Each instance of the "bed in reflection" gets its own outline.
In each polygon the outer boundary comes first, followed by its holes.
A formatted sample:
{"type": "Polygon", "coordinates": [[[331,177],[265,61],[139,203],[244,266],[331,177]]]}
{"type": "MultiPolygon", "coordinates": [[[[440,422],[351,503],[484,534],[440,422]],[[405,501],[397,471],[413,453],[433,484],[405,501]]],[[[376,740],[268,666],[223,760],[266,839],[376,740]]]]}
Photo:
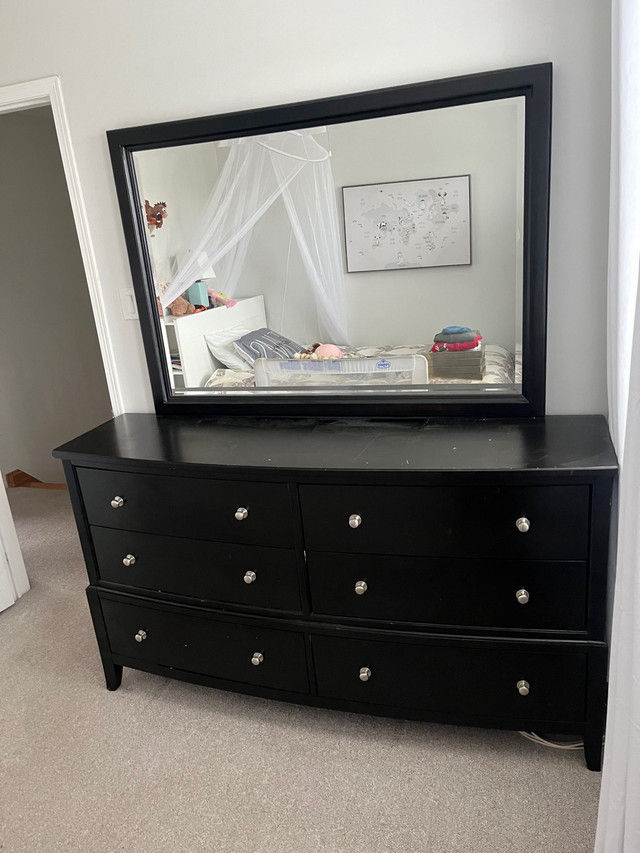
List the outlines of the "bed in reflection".
{"type": "MultiPolygon", "coordinates": [[[[432,385],[488,385],[510,386],[519,384],[521,364],[519,353],[512,353],[502,346],[495,344],[487,344],[482,347],[484,358],[483,375],[479,378],[427,375],[427,384],[432,385]]],[[[216,368],[205,383],[205,387],[212,389],[219,388],[256,388],[256,372],[248,364],[246,368],[238,369],[224,367],[216,368]]],[[[429,365],[429,344],[415,344],[417,345],[344,348],[345,358],[364,357],[374,359],[387,356],[423,355],[429,365]]],[[[313,373],[306,376],[296,373],[295,377],[289,373],[290,381],[281,383],[298,386],[325,384],[354,384],[353,378],[346,374],[332,376],[322,384],[313,373]]],[[[364,384],[401,384],[405,385],[416,384],[412,382],[410,372],[395,373],[393,383],[373,378],[364,384]]]]}
{"type": "Polygon", "coordinates": [[[276,387],[404,386],[413,385],[461,386],[476,385],[511,387],[520,382],[521,360],[519,355],[498,344],[482,342],[480,349],[462,353],[431,353],[432,341],[399,345],[342,346],[343,359],[308,360],[301,352],[313,342],[300,341],[298,345],[287,338],[270,358],[261,358],[259,349],[253,359],[248,359],[244,342],[258,332],[268,330],[263,297],[241,298],[233,308],[220,307],[187,317],[165,318],[165,343],[173,367],[175,387],[217,389],[276,387]]]}

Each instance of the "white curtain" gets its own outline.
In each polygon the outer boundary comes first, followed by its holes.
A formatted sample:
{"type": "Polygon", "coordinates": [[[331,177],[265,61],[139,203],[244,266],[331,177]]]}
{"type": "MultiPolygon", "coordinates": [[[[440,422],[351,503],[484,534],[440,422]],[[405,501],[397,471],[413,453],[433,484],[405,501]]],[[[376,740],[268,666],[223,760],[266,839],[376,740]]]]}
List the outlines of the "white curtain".
{"type": "MultiPolygon", "coordinates": [[[[229,143],[229,154],[196,231],[189,241],[189,251],[171,277],[168,287],[161,296],[162,305],[167,306],[210,267],[215,270],[216,286],[230,296],[237,295],[237,289],[255,226],[279,198],[284,202],[307,276],[312,298],[316,305],[319,331],[325,341],[347,344],[348,338],[344,301],[337,206],[329,153],[309,131],[289,131],[237,140],[229,143]]],[[[268,302],[270,282],[266,274],[264,296],[268,302]]]]}
{"type": "Polygon", "coordinates": [[[640,301],[638,297],[640,260],[640,5],[637,0],[613,0],[612,7],[612,136],[608,327],[608,377],[610,429],[620,463],[617,562],[614,597],[608,709],[604,765],[595,849],[596,853],[639,853],[640,849],[640,301]]]}

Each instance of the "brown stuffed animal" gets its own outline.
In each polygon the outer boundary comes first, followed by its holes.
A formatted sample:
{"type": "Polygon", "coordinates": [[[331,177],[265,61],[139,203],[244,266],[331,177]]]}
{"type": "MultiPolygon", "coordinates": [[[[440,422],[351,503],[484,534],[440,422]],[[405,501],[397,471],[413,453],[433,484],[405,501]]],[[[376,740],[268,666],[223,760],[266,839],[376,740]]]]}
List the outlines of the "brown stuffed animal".
{"type": "Polygon", "coordinates": [[[195,306],[187,301],[183,296],[180,296],[168,305],[169,310],[173,316],[183,316],[192,314],[196,312],[195,306]]]}
{"type": "Polygon", "coordinates": [[[151,231],[155,228],[160,229],[168,215],[166,203],[164,202],[157,202],[154,206],[150,205],[149,201],[145,199],[145,212],[148,225],[151,231]]]}

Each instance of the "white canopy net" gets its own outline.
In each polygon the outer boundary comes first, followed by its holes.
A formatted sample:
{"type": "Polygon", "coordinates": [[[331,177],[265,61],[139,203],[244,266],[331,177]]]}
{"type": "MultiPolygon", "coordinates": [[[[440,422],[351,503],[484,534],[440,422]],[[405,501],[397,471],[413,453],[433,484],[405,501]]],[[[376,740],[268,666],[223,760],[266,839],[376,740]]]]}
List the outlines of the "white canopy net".
{"type": "MultiPolygon", "coordinates": [[[[309,287],[316,307],[319,333],[324,340],[344,344],[348,342],[336,197],[329,152],[313,137],[318,131],[290,131],[228,141],[229,153],[209,200],[188,243],[188,250],[170,276],[168,285],[160,296],[163,307],[169,305],[195,281],[205,276],[204,270],[215,269],[216,285],[230,297],[236,295],[255,226],[278,199],[282,199],[308,280],[295,285],[309,287]]],[[[265,301],[269,302],[269,288],[282,287],[266,273],[264,284],[265,301]]]]}

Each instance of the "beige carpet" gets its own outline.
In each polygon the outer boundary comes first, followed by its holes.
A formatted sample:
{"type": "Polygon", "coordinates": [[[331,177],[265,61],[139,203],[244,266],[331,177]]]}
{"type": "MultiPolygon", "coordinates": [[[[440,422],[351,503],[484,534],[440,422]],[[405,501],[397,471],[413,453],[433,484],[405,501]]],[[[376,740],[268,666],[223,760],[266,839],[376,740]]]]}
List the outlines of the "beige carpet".
{"type": "Polygon", "coordinates": [[[544,853],[588,853],[592,850],[600,775],[586,770],[581,752],[562,752],[537,746],[515,733],[478,730],[372,718],[295,706],[193,686],[125,669],[122,687],[114,693],[106,691],[84,594],[86,578],[66,493],[26,489],[8,490],[33,589],[0,617],[0,852],[5,853],[211,853],[544,853]]]}

